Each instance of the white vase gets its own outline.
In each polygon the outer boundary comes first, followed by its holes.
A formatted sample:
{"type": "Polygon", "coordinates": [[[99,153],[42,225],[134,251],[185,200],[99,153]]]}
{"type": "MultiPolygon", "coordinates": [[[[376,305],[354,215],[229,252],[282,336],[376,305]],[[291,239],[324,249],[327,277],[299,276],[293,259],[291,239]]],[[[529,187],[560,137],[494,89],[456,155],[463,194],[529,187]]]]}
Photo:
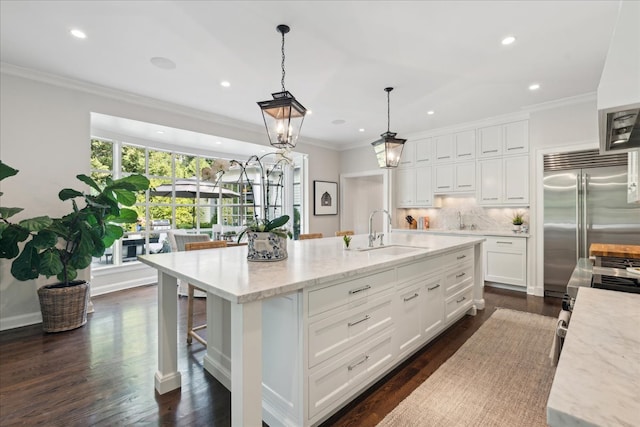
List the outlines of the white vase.
{"type": "Polygon", "coordinates": [[[255,232],[247,231],[248,247],[247,261],[259,261],[263,262],[278,261],[284,260],[288,257],[287,248],[287,239],[270,232],[255,232]]]}
{"type": "Polygon", "coordinates": [[[519,225],[513,224],[512,229],[514,233],[520,232],[521,230],[521,225],[519,225]]]}

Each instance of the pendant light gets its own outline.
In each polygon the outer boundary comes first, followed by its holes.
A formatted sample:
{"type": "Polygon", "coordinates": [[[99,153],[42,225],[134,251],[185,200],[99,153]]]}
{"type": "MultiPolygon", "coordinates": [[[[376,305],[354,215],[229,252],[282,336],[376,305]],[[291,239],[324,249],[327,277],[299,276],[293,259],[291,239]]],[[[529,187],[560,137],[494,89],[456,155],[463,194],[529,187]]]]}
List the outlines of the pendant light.
{"type": "Polygon", "coordinates": [[[261,109],[270,144],[277,148],[289,150],[294,148],[307,110],[295,98],[290,92],[286,91],[284,82],[285,76],[285,61],[284,40],[285,34],[289,32],[290,28],[286,25],[277,25],[277,31],[282,34],[282,60],[281,64],[282,74],[281,82],[282,88],[281,92],[272,93],[273,100],[257,102],[261,109]]]}
{"type": "Polygon", "coordinates": [[[380,168],[393,168],[398,166],[406,139],[395,138],[396,133],[389,131],[390,123],[390,105],[389,94],[393,89],[391,86],[384,89],[387,93],[388,119],[388,123],[387,132],[380,134],[382,138],[372,143],[378,162],[380,168]]]}

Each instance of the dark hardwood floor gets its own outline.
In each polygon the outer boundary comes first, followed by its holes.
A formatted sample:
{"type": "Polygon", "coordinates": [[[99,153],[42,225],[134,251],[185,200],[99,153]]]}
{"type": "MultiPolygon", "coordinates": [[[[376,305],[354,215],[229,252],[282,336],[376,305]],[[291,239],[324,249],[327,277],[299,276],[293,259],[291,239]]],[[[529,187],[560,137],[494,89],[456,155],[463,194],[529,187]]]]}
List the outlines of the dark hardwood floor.
{"type": "MultiPolygon", "coordinates": [[[[230,392],[203,370],[202,361],[206,349],[198,343],[179,346],[179,368],[182,373],[183,388],[160,396],[155,393],[153,380],[157,365],[157,295],[155,286],[147,286],[93,298],[96,312],[90,315],[87,325],[76,330],[57,334],[43,334],[39,325],[0,332],[0,425],[94,426],[131,425],[230,426],[230,392]]],[[[527,296],[521,293],[485,287],[486,308],[474,317],[466,316],[323,424],[323,426],[374,426],[453,354],[481,325],[498,306],[556,317],[560,310],[560,299],[527,296]]],[[[184,342],[186,298],[179,298],[179,342],[184,342]]],[[[196,300],[196,314],[204,319],[204,300],[196,300]]]]}

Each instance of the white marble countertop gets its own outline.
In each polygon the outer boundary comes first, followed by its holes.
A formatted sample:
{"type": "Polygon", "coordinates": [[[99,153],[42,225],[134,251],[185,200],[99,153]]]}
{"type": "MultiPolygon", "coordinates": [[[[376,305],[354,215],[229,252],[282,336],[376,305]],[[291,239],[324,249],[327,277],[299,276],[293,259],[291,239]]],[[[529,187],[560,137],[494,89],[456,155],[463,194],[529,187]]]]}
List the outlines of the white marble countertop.
{"type": "Polygon", "coordinates": [[[426,229],[410,229],[400,228],[398,229],[393,229],[394,232],[411,233],[438,234],[456,235],[479,236],[490,236],[513,237],[517,237],[526,238],[530,237],[530,233],[524,233],[520,232],[516,233],[510,230],[497,230],[475,229],[474,230],[468,229],[436,229],[432,228],[426,229]]]}
{"type": "Polygon", "coordinates": [[[568,426],[640,426],[640,295],[580,286],[578,293],[547,404],[547,422],[551,427],[568,426]]]}
{"type": "Polygon", "coordinates": [[[385,245],[411,246],[414,250],[399,254],[376,250],[359,252],[356,248],[365,248],[368,242],[367,235],[355,235],[351,243],[352,250],[344,251],[342,236],[299,241],[288,241],[288,259],[275,262],[247,262],[247,246],[186,252],[163,253],[138,256],[139,260],[161,271],[191,283],[232,302],[243,303],[296,291],[305,287],[375,271],[407,261],[415,260],[474,245],[483,241],[482,237],[444,236],[421,234],[392,233],[384,236],[385,245]]]}

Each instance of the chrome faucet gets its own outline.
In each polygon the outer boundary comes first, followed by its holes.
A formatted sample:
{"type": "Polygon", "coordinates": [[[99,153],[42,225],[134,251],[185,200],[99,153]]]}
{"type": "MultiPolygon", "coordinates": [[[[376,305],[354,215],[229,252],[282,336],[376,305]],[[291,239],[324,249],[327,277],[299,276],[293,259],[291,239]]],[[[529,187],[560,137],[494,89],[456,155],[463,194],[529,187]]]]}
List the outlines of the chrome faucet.
{"type": "Polygon", "coordinates": [[[463,230],[465,228],[465,224],[463,223],[461,211],[458,211],[457,214],[458,214],[459,230],[463,230]]]}
{"type": "Polygon", "coordinates": [[[373,244],[376,239],[380,238],[380,246],[384,246],[383,239],[384,233],[380,233],[378,236],[373,229],[373,219],[374,215],[378,212],[383,212],[387,214],[389,225],[389,232],[391,232],[392,220],[391,216],[387,210],[382,209],[380,210],[375,210],[371,213],[369,218],[368,237],[368,247],[373,247],[373,244]]]}

